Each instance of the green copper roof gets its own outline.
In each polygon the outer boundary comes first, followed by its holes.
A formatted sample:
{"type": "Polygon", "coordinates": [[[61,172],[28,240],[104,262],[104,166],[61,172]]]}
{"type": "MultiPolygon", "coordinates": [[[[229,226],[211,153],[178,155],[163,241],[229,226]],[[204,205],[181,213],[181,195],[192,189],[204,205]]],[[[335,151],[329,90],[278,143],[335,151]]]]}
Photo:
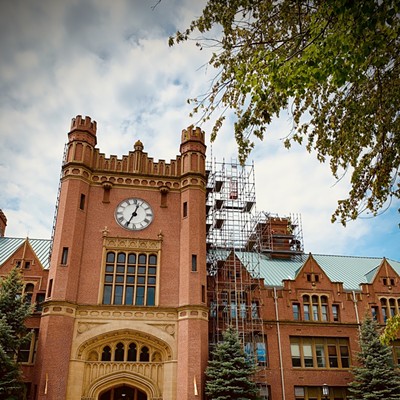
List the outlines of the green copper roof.
{"type": "Polygon", "coordinates": [[[43,267],[45,269],[49,269],[49,256],[51,240],[45,239],[16,238],[0,237],[0,265],[4,263],[8,258],[12,256],[17,249],[24,244],[25,240],[28,240],[29,243],[43,267]]]}
{"type": "MultiPolygon", "coordinates": [[[[319,265],[324,271],[332,282],[342,282],[344,289],[351,290],[359,290],[360,283],[370,283],[375,275],[377,269],[384,259],[382,258],[345,256],[312,254],[312,256],[319,265]]],[[[235,253],[242,263],[253,275],[263,278],[266,286],[282,286],[282,281],[286,279],[295,279],[297,274],[309,256],[307,253],[292,259],[275,259],[263,254],[236,251],[235,253]]],[[[230,252],[224,251],[217,251],[212,254],[217,259],[223,259],[227,257],[230,252]]],[[[389,263],[400,276],[400,262],[388,259],[389,263]]]]}

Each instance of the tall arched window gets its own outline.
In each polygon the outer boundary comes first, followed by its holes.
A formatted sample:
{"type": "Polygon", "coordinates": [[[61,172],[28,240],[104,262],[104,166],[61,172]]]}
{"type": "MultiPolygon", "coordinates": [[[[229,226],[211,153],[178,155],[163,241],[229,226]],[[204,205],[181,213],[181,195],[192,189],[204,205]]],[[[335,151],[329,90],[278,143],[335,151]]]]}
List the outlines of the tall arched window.
{"type": "Polygon", "coordinates": [[[304,295],[303,298],[303,310],[304,320],[308,321],[308,320],[312,319],[310,317],[310,298],[308,295],[304,295]]]}
{"type": "Polygon", "coordinates": [[[149,360],[149,351],[148,347],[144,346],[141,348],[140,355],[140,361],[143,362],[148,362],[149,360]]]}
{"type": "Polygon", "coordinates": [[[114,360],[117,361],[124,361],[124,346],[121,342],[116,345],[115,352],[114,360]]]}
{"type": "Polygon", "coordinates": [[[106,257],[105,274],[103,292],[103,304],[127,305],[146,306],[154,306],[156,299],[157,275],[157,255],[148,253],[123,252],[108,251],[106,257]]]}
{"type": "Polygon", "coordinates": [[[137,347],[135,343],[130,343],[128,351],[128,357],[127,361],[133,362],[136,361],[137,357],[137,347]]]}
{"type": "Polygon", "coordinates": [[[103,349],[101,359],[101,361],[111,361],[111,348],[109,346],[105,346],[103,349]]]}
{"type": "Polygon", "coordinates": [[[24,290],[25,298],[26,303],[30,304],[32,302],[32,298],[34,290],[34,284],[32,283],[27,283],[25,286],[24,290]]]}

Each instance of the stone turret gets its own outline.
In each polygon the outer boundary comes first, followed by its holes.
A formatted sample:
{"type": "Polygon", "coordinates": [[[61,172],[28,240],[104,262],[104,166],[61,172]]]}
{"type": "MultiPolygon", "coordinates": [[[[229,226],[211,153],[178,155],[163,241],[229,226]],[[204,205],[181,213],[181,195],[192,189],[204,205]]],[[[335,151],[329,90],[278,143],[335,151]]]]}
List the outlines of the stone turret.
{"type": "Polygon", "coordinates": [[[205,137],[204,131],[202,131],[199,127],[195,127],[192,125],[182,131],[181,140],[180,151],[183,159],[182,168],[182,173],[194,172],[205,173],[205,156],[206,152],[205,137]]]}
{"type": "Polygon", "coordinates": [[[71,124],[70,132],[68,133],[68,137],[70,142],[76,140],[83,141],[88,143],[94,147],[97,143],[96,133],[97,125],[96,121],[92,121],[90,117],[86,116],[84,119],[81,115],[77,115],[76,117],[72,119],[71,124]]]}
{"type": "Polygon", "coordinates": [[[91,166],[94,149],[97,143],[96,131],[97,127],[96,121],[92,121],[90,117],[87,116],[83,119],[81,115],[78,115],[72,119],[70,131],[68,134],[68,141],[69,139],[68,147],[67,162],[73,162],[82,163],[89,167],[91,166]]]}

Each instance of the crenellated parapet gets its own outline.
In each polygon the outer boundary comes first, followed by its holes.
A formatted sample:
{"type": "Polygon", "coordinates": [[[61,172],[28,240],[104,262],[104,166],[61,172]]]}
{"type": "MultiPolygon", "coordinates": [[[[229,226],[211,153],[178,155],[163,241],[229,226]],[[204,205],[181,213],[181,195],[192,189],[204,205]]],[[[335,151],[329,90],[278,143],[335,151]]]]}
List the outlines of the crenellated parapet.
{"type": "Polygon", "coordinates": [[[68,133],[69,141],[70,142],[78,140],[81,141],[86,142],[91,145],[95,146],[97,142],[96,133],[97,129],[97,125],[96,121],[92,121],[90,117],[87,116],[83,119],[81,115],[79,115],[72,119],[71,123],[70,132],[68,133]]]}
{"type": "MultiPolygon", "coordinates": [[[[69,139],[67,159],[64,168],[64,177],[68,175],[81,175],[86,179],[90,179],[90,176],[105,177],[121,175],[120,182],[133,182],[132,175],[148,176],[153,179],[160,178],[179,178],[186,173],[205,174],[205,155],[204,132],[199,128],[190,127],[182,131],[180,154],[168,163],[164,160],[155,161],[145,152],[143,143],[139,140],[134,143],[133,150],[121,157],[114,155],[107,157],[96,148],[96,122],[87,117],[83,118],[79,115],[72,119],[71,129],[68,135],[69,139]]],[[[102,178],[103,181],[109,178],[102,178]]]]}
{"type": "Polygon", "coordinates": [[[182,174],[191,173],[198,173],[205,174],[205,163],[206,153],[205,136],[204,132],[199,127],[195,127],[192,125],[186,129],[182,130],[180,150],[182,159],[182,174]]]}

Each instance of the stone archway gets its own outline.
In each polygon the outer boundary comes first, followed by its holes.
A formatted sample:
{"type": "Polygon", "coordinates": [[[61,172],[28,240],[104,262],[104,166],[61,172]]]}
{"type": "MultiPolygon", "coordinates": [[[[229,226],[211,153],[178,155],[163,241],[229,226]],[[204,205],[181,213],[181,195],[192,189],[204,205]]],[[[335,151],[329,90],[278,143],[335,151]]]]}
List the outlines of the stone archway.
{"type": "Polygon", "coordinates": [[[120,385],[111,388],[99,394],[98,400],[148,400],[147,394],[143,391],[137,388],[126,385],[120,385]]]}
{"type": "Polygon", "coordinates": [[[136,377],[126,373],[118,373],[114,375],[95,383],[91,388],[87,396],[81,397],[81,400],[162,400],[163,397],[152,384],[152,383],[138,376],[136,377]]]}

